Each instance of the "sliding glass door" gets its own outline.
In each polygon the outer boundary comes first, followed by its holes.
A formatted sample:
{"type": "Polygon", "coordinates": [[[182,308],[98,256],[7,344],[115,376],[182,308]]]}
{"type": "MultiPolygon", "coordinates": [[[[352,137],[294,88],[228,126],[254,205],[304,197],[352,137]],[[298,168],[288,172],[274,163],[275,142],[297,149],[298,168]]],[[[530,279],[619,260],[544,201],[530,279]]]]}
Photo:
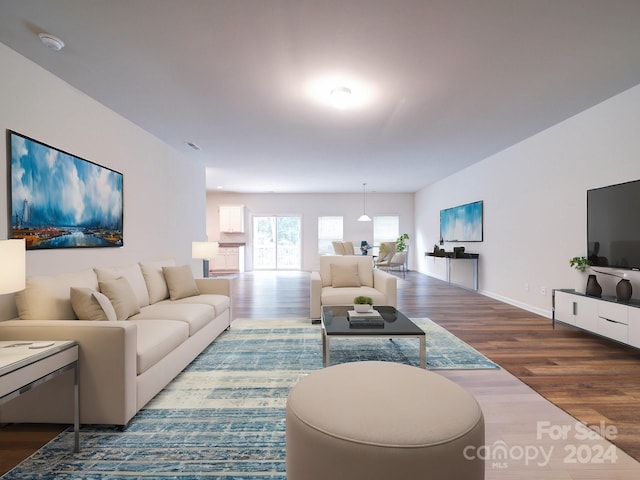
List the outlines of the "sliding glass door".
{"type": "Polygon", "coordinates": [[[254,270],[299,270],[301,266],[301,217],[271,216],[254,216],[253,221],[253,243],[254,247],[253,256],[254,270]]]}

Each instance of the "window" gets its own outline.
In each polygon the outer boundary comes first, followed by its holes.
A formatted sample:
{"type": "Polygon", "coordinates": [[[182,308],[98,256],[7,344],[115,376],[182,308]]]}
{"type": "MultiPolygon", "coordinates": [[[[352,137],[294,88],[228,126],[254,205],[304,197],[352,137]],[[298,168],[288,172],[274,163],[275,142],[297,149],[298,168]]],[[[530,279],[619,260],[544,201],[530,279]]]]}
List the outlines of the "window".
{"type": "Polygon", "coordinates": [[[334,253],[332,242],[335,241],[342,241],[343,237],[343,216],[320,216],[318,219],[318,250],[320,255],[330,255],[334,253]]]}
{"type": "Polygon", "coordinates": [[[399,235],[399,216],[391,215],[387,216],[373,216],[373,240],[375,246],[379,246],[381,242],[395,241],[399,235]]]}

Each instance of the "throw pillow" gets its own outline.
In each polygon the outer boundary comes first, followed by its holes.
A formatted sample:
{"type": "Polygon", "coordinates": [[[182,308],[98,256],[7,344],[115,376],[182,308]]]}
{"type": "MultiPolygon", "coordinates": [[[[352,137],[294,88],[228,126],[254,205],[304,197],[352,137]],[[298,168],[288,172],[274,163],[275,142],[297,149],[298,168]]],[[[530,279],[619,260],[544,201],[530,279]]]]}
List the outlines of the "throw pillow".
{"type": "Polygon", "coordinates": [[[94,270],[97,276],[98,282],[102,282],[116,279],[122,277],[126,278],[137,299],[139,308],[149,305],[149,295],[146,283],[140,267],[138,263],[125,266],[111,267],[96,267],[94,270]]]}
{"type": "Polygon", "coordinates": [[[334,287],[361,287],[358,266],[359,265],[355,264],[347,264],[343,265],[337,264],[331,264],[331,285],[334,287]]]}
{"type": "Polygon", "coordinates": [[[126,278],[120,277],[116,279],[99,282],[100,291],[108,297],[115,310],[117,320],[125,320],[141,311],[134,291],[126,278]]]}
{"type": "Polygon", "coordinates": [[[90,288],[82,288],[70,287],[70,298],[73,309],[78,319],[83,320],[108,321],[115,321],[117,318],[114,308],[109,300],[105,295],[90,288]]]}
{"type": "Polygon", "coordinates": [[[167,266],[175,266],[175,261],[172,259],[168,259],[164,260],[140,263],[139,263],[148,291],[150,305],[169,298],[169,293],[162,267],[167,266]]]}
{"type": "Polygon", "coordinates": [[[184,265],[185,266],[166,267],[162,267],[165,278],[169,291],[170,300],[175,300],[200,294],[199,290],[197,286],[190,266],[184,265]]]}

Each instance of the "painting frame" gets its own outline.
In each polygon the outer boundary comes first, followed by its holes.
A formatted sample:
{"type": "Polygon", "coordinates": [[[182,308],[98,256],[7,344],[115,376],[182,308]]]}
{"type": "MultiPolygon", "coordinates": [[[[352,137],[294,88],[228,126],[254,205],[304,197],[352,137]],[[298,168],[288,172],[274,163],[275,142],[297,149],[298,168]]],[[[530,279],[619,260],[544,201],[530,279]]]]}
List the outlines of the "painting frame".
{"type": "Polygon", "coordinates": [[[483,213],[484,208],[482,199],[481,200],[446,209],[440,210],[440,237],[443,242],[483,242],[483,213]]]}
{"type": "Polygon", "coordinates": [[[122,173],[52,146],[12,130],[7,130],[8,239],[25,239],[27,250],[122,247],[124,243],[124,177],[122,173]]]}

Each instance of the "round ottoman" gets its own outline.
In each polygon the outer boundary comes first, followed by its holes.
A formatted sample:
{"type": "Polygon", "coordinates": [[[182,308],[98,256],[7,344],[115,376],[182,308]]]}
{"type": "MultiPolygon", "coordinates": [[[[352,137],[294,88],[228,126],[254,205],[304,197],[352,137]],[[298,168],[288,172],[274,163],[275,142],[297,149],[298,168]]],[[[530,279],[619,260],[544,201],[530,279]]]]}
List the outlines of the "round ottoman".
{"type": "Polygon", "coordinates": [[[484,421],[482,411],[474,398],[458,385],[440,375],[415,367],[389,362],[357,362],[337,365],[313,372],[295,385],[288,396],[286,411],[286,464],[288,480],[334,480],[445,479],[466,480],[484,479],[484,462],[473,455],[484,442],[484,421]]]}

